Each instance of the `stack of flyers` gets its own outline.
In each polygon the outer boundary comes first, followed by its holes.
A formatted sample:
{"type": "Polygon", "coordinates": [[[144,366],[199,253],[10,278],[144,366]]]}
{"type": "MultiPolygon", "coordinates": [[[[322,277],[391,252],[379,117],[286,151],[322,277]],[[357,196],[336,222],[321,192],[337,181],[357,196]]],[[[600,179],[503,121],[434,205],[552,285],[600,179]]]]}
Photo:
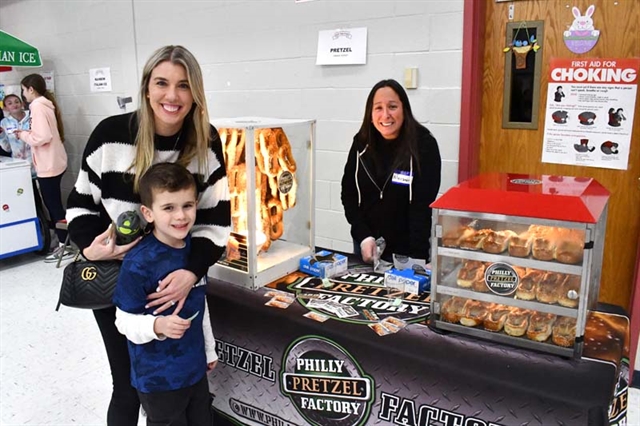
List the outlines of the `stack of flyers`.
{"type": "Polygon", "coordinates": [[[397,333],[407,325],[406,321],[395,317],[387,317],[381,321],[373,324],[368,324],[369,327],[380,336],[384,336],[390,334],[397,333]]]}
{"type": "Polygon", "coordinates": [[[289,307],[295,300],[295,296],[289,293],[283,291],[277,290],[269,290],[263,295],[266,297],[270,297],[269,301],[264,304],[267,306],[275,307],[285,309],[289,307]]]}
{"type": "Polygon", "coordinates": [[[318,299],[312,299],[307,303],[307,307],[312,308],[320,309],[335,315],[341,318],[346,318],[356,316],[360,314],[351,306],[335,302],[318,299]]]}

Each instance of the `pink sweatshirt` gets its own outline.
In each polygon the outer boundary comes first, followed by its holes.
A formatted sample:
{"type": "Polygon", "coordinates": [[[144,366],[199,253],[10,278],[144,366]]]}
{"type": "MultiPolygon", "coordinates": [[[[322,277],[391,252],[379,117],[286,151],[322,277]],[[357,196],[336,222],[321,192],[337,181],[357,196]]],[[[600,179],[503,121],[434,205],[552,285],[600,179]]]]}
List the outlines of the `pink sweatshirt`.
{"type": "Polygon", "coordinates": [[[20,132],[20,139],[32,147],[33,162],[38,177],[53,177],[61,174],[67,169],[67,155],[60,137],[55,116],[55,109],[51,101],[41,96],[32,101],[29,106],[31,117],[31,130],[20,132]]]}

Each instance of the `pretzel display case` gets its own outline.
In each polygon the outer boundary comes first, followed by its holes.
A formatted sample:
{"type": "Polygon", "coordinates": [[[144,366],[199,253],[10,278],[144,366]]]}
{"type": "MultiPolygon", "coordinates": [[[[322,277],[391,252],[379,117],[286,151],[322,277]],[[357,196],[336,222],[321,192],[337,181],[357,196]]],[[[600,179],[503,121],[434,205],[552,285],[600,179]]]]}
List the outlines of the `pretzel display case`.
{"type": "Polygon", "coordinates": [[[255,289],[298,269],[300,258],[314,253],[314,166],[315,120],[290,120],[256,117],[240,118],[213,120],[212,124],[217,128],[221,138],[229,185],[232,219],[232,230],[225,256],[211,268],[210,275],[221,280],[255,289]]]}
{"type": "Polygon", "coordinates": [[[493,173],[480,175],[454,187],[433,203],[431,326],[437,328],[565,356],[580,358],[582,351],[587,314],[595,309],[599,291],[609,192],[595,180],[588,178],[553,176],[537,176],[493,173]]]}

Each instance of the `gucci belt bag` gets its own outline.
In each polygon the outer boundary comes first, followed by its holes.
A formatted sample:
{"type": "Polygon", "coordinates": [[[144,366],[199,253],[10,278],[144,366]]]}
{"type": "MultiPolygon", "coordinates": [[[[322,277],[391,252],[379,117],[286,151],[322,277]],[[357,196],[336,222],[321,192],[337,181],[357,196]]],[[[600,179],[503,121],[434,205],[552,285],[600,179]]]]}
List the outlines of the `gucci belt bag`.
{"type": "Polygon", "coordinates": [[[86,309],[101,309],[113,306],[112,299],[116,286],[120,269],[121,262],[116,260],[98,261],[79,260],[77,255],[76,259],[65,267],[56,312],[61,304],[70,307],[86,309]]]}

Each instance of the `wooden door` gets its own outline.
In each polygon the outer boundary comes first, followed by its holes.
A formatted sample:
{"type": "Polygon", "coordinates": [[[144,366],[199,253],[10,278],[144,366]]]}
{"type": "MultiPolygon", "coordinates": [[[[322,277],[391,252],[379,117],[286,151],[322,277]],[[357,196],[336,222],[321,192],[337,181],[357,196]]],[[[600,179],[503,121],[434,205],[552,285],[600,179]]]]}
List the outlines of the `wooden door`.
{"type": "Polygon", "coordinates": [[[549,67],[550,58],[631,58],[640,56],[640,42],[638,24],[640,20],[640,3],[636,0],[605,0],[537,1],[531,0],[508,2],[498,2],[487,0],[484,24],[484,41],[482,111],[478,167],[480,172],[507,172],[591,177],[603,184],[611,193],[606,234],[600,297],[600,301],[619,305],[628,309],[632,290],[636,257],[636,246],[640,229],[640,104],[636,98],[636,106],[631,147],[627,171],[588,167],[541,163],[549,67]],[[511,3],[515,8],[513,22],[544,20],[544,34],[540,49],[536,54],[542,61],[538,126],[538,130],[502,129],[502,116],[505,55],[504,51],[509,9],[511,3]],[[571,52],[564,44],[563,33],[574,22],[570,6],[576,6],[584,13],[591,4],[595,5],[595,12],[592,16],[595,28],[601,31],[599,41],[591,51],[579,55],[571,52]]]}

